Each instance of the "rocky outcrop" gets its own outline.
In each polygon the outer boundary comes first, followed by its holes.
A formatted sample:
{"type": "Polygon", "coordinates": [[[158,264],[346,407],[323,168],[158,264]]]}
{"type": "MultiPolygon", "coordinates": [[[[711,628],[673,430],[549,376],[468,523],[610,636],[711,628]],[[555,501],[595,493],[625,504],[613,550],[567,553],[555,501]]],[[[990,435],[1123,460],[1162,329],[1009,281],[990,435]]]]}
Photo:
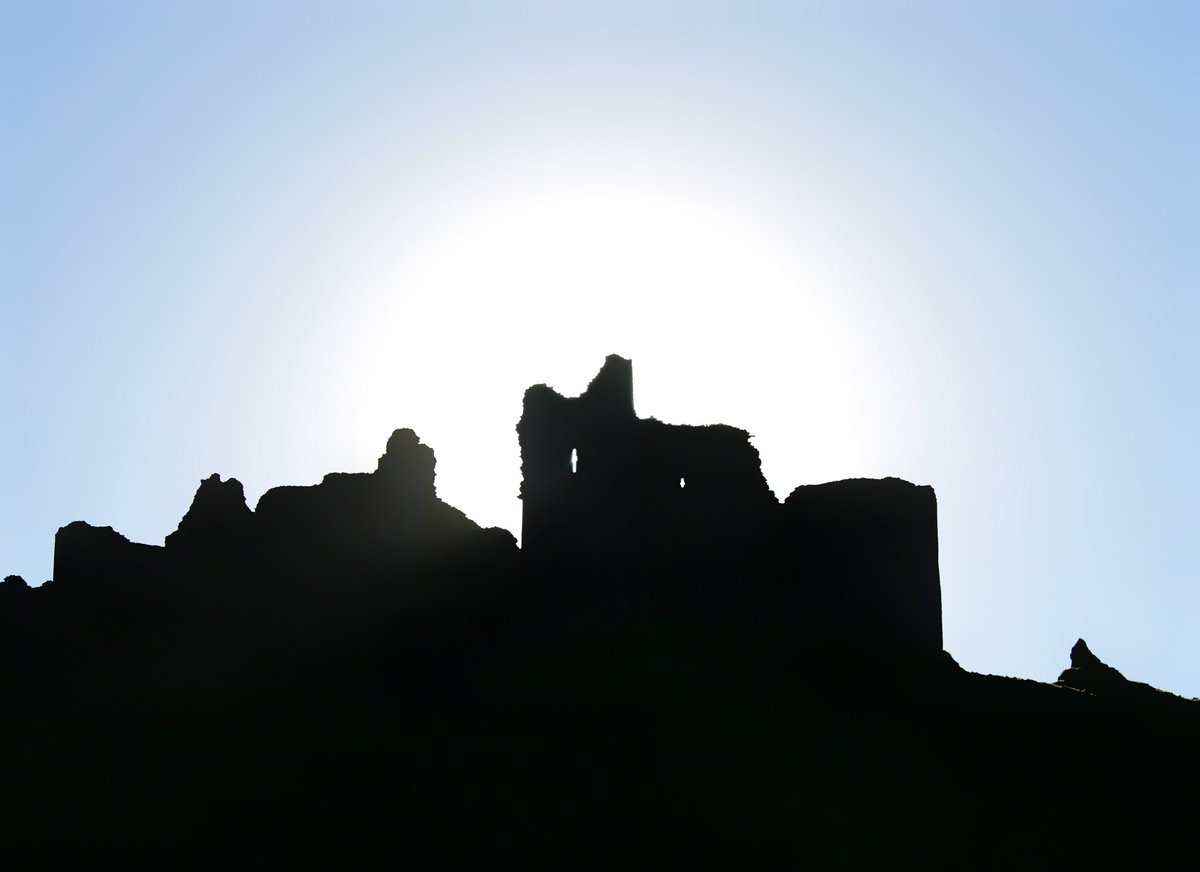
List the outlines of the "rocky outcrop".
{"type": "Polygon", "coordinates": [[[1111,700],[1147,703],[1161,703],[1169,701],[1184,701],[1180,697],[1160,690],[1146,683],[1129,680],[1117,669],[1103,662],[1092,652],[1084,639],[1079,638],[1070,651],[1071,666],[1060,674],[1056,683],[1060,686],[1082,691],[1111,700]]]}
{"type": "Polygon", "coordinates": [[[1102,662],[1090,649],[1084,639],[1080,638],[1073,646],[1070,653],[1071,666],[1060,674],[1057,681],[1060,685],[1086,691],[1103,693],[1120,692],[1126,689],[1130,683],[1118,670],[1102,662]]]}

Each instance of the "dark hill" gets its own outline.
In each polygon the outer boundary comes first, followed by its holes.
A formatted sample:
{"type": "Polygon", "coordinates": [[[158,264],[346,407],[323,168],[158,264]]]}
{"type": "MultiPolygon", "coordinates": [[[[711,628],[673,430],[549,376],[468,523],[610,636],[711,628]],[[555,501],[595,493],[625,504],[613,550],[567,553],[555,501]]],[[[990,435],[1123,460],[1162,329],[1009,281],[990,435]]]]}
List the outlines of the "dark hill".
{"type": "Polygon", "coordinates": [[[9,868],[45,861],[182,869],[277,868],[992,868],[1161,867],[1191,843],[1199,765],[1196,704],[1127,680],[1078,642],[1057,685],[965,673],[942,648],[935,493],[896,479],[846,481],[798,488],[781,504],[771,495],[746,432],[729,426],[681,427],[635,416],[630,362],[611,356],[584,395],[568,399],[541,385],[528,390],[518,430],[522,451],[523,549],[507,531],[481,528],[435,495],[433,451],[408,430],[395,431],[374,473],[328,475],[318,486],[274,488],[250,510],[239,481],[210,476],[163,547],[133,543],[111,529],[75,522],[58,531],[53,581],[33,590],[15,576],[0,583],[0,690],[4,771],[0,834],[9,868]]]}

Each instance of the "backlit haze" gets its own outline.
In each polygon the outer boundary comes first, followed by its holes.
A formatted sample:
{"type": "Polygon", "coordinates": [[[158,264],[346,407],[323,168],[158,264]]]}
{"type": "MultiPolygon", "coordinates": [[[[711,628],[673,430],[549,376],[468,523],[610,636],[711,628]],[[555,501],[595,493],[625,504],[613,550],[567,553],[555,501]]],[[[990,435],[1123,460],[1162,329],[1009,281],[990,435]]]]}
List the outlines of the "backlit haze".
{"type": "Polygon", "coordinates": [[[241,479],[252,505],[269,486],[316,483],[328,471],[370,471],[394,427],[411,426],[436,452],[438,494],[479,522],[519,531],[517,423],[523,389],[539,381],[577,395],[611,352],[633,359],[637,412],[675,423],[731,423],[754,433],[766,476],[780,499],[801,483],[892,474],[937,489],[946,648],[968,669],[1053,681],[1077,636],[1130,677],[1200,696],[1200,409],[1200,256],[1200,6],[1181,2],[635,3],[10,2],[0,2],[0,263],[3,426],[0,430],[0,573],[49,578],[55,529],[79,518],[155,544],[175,528],[201,478],[215,472],[241,479]]]}

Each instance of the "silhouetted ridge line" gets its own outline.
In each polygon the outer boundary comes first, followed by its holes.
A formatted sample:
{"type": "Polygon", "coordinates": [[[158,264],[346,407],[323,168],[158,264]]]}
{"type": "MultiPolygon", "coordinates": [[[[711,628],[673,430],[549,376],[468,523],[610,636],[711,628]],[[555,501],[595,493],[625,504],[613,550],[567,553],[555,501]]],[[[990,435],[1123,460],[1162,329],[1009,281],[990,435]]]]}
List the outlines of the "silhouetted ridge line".
{"type": "Polygon", "coordinates": [[[1170,700],[1182,701],[1181,697],[1155,688],[1143,682],[1131,681],[1116,669],[1100,660],[1090,649],[1083,638],[1077,640],[1070,653],[1071,666],[1060,674],[1056,683],[1061,686],[1071,688],[1110,699],[1161,703],[1170,700]]]}
{"type": "Polygon", "coordinates": [[[1161,868],[1192,844],[1199,718],[1192,703],[1128,680],[1078,641],[1057,685],[965,673],[943,649],[935,492],[891,477],[799,486],[781,502],[772,495],[747,431],[726,425],[682,426],[636,416],[631,361],[612,355],[581,396],[565,397],[542,384],[526,390],[520,423],[523,550],[508,531],[482,528],[435,494],[435,453],[407,428],[393,432],[374,472],[327,474],[318,485],[274,487],[251,509],[238,479],[209,475],[163,546],[134,543],[112,529],[74,521],[57,531],[53,581],[33,590],[17,575],[0,582],[0,747],[7,749],[0,803],[0,843],[15,866],[22,850],[70,869],[80,856],[154,868],[305,867],[484,868],[848,868],[1073,868],[1087,864],[1161,868]]]}

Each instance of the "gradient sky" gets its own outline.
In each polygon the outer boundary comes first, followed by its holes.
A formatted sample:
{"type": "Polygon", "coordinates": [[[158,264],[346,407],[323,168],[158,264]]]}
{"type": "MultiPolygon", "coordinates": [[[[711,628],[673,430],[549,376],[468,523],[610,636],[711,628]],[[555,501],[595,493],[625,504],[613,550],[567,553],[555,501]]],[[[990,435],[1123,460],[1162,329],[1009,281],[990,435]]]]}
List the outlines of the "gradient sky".
{"type": "Polygon", "coordinates": [[[730,422],[753,432],[769,482],[781,498],[799,483],[893,474],[937,489],[946,648],[970,669],[1053,681],[1077,636],[1130,677],[1200,697],[1200,406],[1200,98],[1200,4],[1181,2],[998,2],[754,3],[15,2],[0,0],[0,573],[49,578],[55,529],[78,518],[157,544],[176,526],[201,478],[215,471],[244,481],[251,506],[269,486],[315,483],[327,471],[371,470],[392,428],[411,425],[438,454],[438,493],[482,523],[519,531],[517,420],[523,388],[538,381],[578,394],[610,351],[633,358],[638,413],[680,423],[730,422]]]}

